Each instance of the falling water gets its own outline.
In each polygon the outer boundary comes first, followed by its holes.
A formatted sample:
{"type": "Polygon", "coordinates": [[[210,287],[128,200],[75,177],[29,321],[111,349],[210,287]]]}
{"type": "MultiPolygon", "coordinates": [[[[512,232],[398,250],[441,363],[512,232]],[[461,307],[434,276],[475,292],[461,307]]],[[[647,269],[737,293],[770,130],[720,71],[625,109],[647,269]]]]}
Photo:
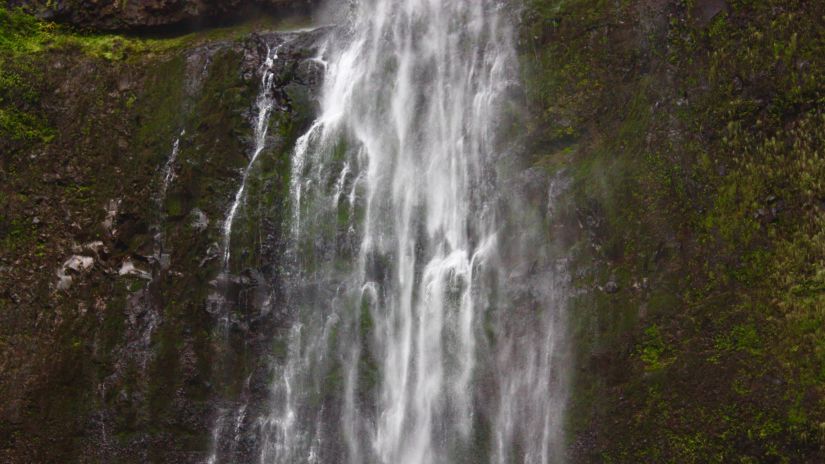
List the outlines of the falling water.
{"type": "MultiPolygon", "coordinates": [[[[261,80],[255,104],[256,112],[254,122],[254,145],[246,167],[243,172],[240,185],[237,190],[223,224],[222,230],[223,238],[222,273],[221,278],[228,277],[231,252],[231,239],[233,225],[239,210],[246,199],[246,190],[250,175],[259,156],[266,147],[266,139],[270,121],[270,116],[275,103],[272,93],[272,86],[275,76],[274,65],[278,57],[277,52],[279,47],[273,49],[267,45],[266,55],[261,70],[261,80]]],[[[211,448],[206,464],[214,464],[219,462],[220,443],[221,435],[230,431],[232,435],[229,439],[231,443],[230,454],[234,454],[240,439],[239,434],[240,425],[245,417],[247,404],[243,403],[237,408],[220,408],[212,428],[211,448]]],[[[212,296],[218,308],[219,320],[219,328],[225,337],[228,333],[230,318],[227,311],[225,295],[221,294],[226,289],[220,288],[218,293],[212,296]]]]}
{"type": "MultiPolygon", "coordinates": [[[[330,31],[318,60],[326,68],[318,118],[295,144],[290,181],[291,214],[284,262],[268,263],[282,269],[284,293],[280,301],[268,300],[286,318],[268,359],[271,388],[266,406],[243,397],[237,406],[221,407],[213,431],[213,450],[207,462],[248,462],[253,455],[259,463],[356,463],[417,464],[466,463],[554,463],[563,461],[562,418],[565,397],[564,322],[566,267],[553,252],[546,229],[554,210],[540,211],[521,190],[518,165],[498,129],[506,124],[504,113],[518,78],[505,0],[361,0],[352,2],[346,22],[330,31]]],[[[247,179],[264,147],[274,101],[271,92],[277,51],[267,51],[256,106],[255,145],[223,225],[223,270],[229,266],[232,225],[245,200],[247,179]]],[[[551,205],[562,188],[563,180],[549,190],[551,205]]]]}
{"type": "MultiPolygon", "coordinates": [[[[180,150],[180,143],[181,139],[185,134],[185,130],[181,130],[180,134],[176,138],[173,143],[171,152],[161,171],[161,175],[162,179],[158,194],[155,199],[160,215],[158,223],[155,226],[154,260],[159,264],[161,269],[166,269],[169,265],[170,255],[167,249],[166,239],[163,228],[160,224],[165,218],[164,203],[166,199],[169,189],[176,177],[176,166],[177,160],[180,150]]],[[[120,269],[129,271],[128,267],[120,269]]]]}
{"type": "Polygon", "coordinates": [[[504,462],[561,462],[561,418],[564,397],[562,321],[565,267],[551,259],[542,242],[542,220],[528,219],[527,204],[503,193],[503,144],[495,135],[509,90],[518,82],[505,2],[494,0],[360,0],[352,4],[348,23],[331,33],[322,58],[327,65],[319,117],[295,145],[291,184],[292,217],[287,302],[293,320],[283,348],[276,355],[269,411],[256,421],[260,463],[361,463],[416,464],[504,462]]]}
{"type": "Polygon", "coordinates": [[[264,62],[260,88],[256,103],[257,113],[255,120],[254,135],[254,148],[242,176],[241,182],[230,208],[223,225],[223,267],[226,268],[229,264],[232,227],[239,208],[245,200],[246,187],[252,169],[257,159],[266,146],[266,138],[269,127],[269,117],[274,104],[274,100],[270,92],[274,78],[273,65],[277,59],[277,47],[274,51],[267,47],[267,55],[264,62]]]}
{"type": "Polygon", "coordinates": [[[162,173],[163,181],[162,179],[161,189],[159,197],[159,201],[165,199],[166,194],[172,182],[175,178],[175,164],[177,161],[180,149],[180,140],[185,134],[185,130],[182,130],[179,136],[174,141],[171,153],[164,166],[162,173]]]}

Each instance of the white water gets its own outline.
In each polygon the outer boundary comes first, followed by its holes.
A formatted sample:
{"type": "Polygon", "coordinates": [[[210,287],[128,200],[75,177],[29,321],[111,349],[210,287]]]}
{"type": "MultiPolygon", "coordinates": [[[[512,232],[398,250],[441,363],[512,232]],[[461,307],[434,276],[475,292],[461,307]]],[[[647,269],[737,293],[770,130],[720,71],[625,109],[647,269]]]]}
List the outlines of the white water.
{"type": "Polygon", "coordinates": [[[182,130],[179,136],[174,140],[172,151],[164,166],[162,173],[163,178],[159,198],[161,202],[165,199],[168,189],[176,176],[175,169],[175,165],[180,149],[180,140],[185,134],[185,130],[182,130]]]}
{"type": "MultiPolygon", "coordinates": [[[[269,403],[263,407],[242,397],[238,407],[222,407],[213,430],[213,450],[207,462],[440,464],[457,463],[558,463],[563,461],[562,423],[566,395],[564,321],[566,270],[563,261],[556,261],[545,230],[554,210],[543,212],[520,197],[520,185],[498,135],[509,90],[517,85],[517,68],[505,0],[356,0],[344,24],[331,32],[317,60],[326,68],[318,118],[295,145],[290,183],[291,221],[286,263],[271,263],[284,270],[286,301],[270,301],[286,308],[290,324],[276,339],[270,366],[273,373],[269,403]]],[[[223,225],[223,270],[228,273],[232,226],[246,199],[246,183],[263,148],[274,103],[270,94],[276,53],[268,51],[256,104],[255,145],[223,225]]],[[[550,187],[550,206],[561,188],[550,187]]]]}
{"type": "MultiPolygon", "coordinates": [[[[231,251],[231,239],[233,225],[240,209],[246,200],[246,190],[248,181],[257,160],[266,147],[266,139],[269,127],[270,118],[275,102],[271,92],[275,73],[273,68],[278,57],[277,53],[279,46],[274,49],[267,47],[266,56],[261,66],[261,79],[255,105],[257,111],[254,121],[254,145],[247,165],[243,172],[240,185],[235,194],[231,205],[222,226],[223,241],[222,246],[222,277],[226,277],[229,270],[231,251]]],[[[221,435],[232,431],[229,440],[232,445],[229,451],[230,455],[235,453],[237,444],[240,440],[240,428],[246,414],[247,404],[243,401],[237,409],[220,409],[213,425],[211,433],[211,450],[206,460],[206,464],[215,464],[220,462],[219,457],[221,435]]],[[[216,294],[212,296],[220,307],[219,327],[225,337],[229,326],[229,315],[225,313],[225,303],[223,295],[216,294]]]]}
{"type": "MultiPolygon", "coordinates": [[[[561,422],[564,399],[562,353],[564,266],[539,274],[531,270],[539,260],[546,264],[548,252],[535,245],[547,237],[506,223],[522,216],[502,208],[503,199],[496,166],[501,160],[496,135],[506,91],[516,83],[516,63],[503,2],[495,0],[361,0],[353,3],[348,25],[330,36],[323,58],[326,69],[320,117],[296,144],[291,182],[292,218],[291,273],[287,301],[294,318],[285,353],[276,361],[269,412],[257,420],[260,463],[360,463],[417,464],[505,462],[547,463],[561,461],[561,422]]],[[[524,207],[516,201],[503,207],[524,207]]],[[[522,227],[542,227],[535,221],[522,227]]]]}
{"type": "Polygon", "coordinates": [[[228,267],[231,250],[231,241],[232,227],[239,209],[245,200],[246,187],[251,172],[256,161],[266,145],[266,138],[269,127],[269,119],[274,103],[270,90],[274,77],[273,66],[277,58],[277,47],[274,51],[268,48],[266,58],[264,62],[260,88],[256,102],[257,114],[255,119],[254,136],[254,148],[242,176],[241,183],[236,193],[223,225],[223,256],[222,260],[224,269],[228,267]]]}
{"type": "Polygon", "coordinates": [[[162,179],[158,195],[154,198],[159,211],[159,222],[155,225],[156,231],[154,249],[154,258],[156,262],[160,264],[160,269],[166,269],[169,264],[169,253],[166,247],[166,237],[161,223],[165,220],[165,203],[168,191],[176,177],[176,165],[180,149],[180,143],[181,139],[185,134],[185,130],[181,130],[180,134],[176,138],[173,143],[171,152],[163,166],[161,173],[162,179]]]}

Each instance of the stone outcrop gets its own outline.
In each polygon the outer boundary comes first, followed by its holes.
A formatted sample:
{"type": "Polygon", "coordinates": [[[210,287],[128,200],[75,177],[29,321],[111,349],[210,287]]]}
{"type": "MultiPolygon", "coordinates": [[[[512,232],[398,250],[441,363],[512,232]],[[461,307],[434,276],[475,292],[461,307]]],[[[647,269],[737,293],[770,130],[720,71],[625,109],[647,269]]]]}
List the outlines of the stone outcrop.
{"type": "Polygon", "coordinates": [[[12,0],[7,3],[13,7],[20,6],[42,18],[70,24],[82,28],[98,30],[143,30],[157,28],[168,28],[180,26],[193,27],[214,23],[219,23],[253,15],[263,11],[278,14],[294,14],[307,13],[318,0],[55,0],[12,0]]]}

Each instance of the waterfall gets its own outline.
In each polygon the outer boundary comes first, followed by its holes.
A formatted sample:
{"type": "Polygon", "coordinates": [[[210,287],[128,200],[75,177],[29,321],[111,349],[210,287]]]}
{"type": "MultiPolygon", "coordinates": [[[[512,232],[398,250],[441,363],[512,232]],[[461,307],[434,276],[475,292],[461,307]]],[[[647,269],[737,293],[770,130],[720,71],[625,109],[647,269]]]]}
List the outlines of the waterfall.
{"type": "Polygon", "coordinates": [[[159,198],[159,202],[165,199],[166,194],[172,182],[175,178],[175,165],[180,149],[180,140],[185,134],[185,130],[182,130],[179,136],[174,141],[171,153],[164,166],[162,172],[162,181],[159,198]]]}
{"type": "Polygon", "coordinates": [[[222,262],[225,270],[229,265],[232,228],[239,208],[244,201],[248,179],[256,161],[266,145],[266,138],[269,127],[269,117],[274,105],[274,101],[270,92],[274,75],[272,68],[277,57],[277,47],[274,51],[267,47],[267,55],[264,61],[260,89],[256,102],[257,114],[255,119],[254,136],[254,148],[242,176],[241,183],[235,195],[223,225],[223,255],[222,262]]]}
{"type": "MultiPolygon", "coordinates": [[[[513,155],[497,132],[506,122],[503,110],[519,78],[506,2],[499,0],[360,0],[351,3],[345,23],[330,31],[318,59],[326,69],[317,119],[295,144],[290,183],[291,210],[285,268],[285,300],[273,303],[286,306],[289,322],[272,352],[270,400],[262,408],[220,415],[223,421],[237,420],[233,434],[254,447],[258,463],[340,463],[432,464],[449,463],[543,463],[563,461],[562,424],[565,394],[564,347],[565,265],[550,252],[545,231],[548,215],[521,197],[513,170],[513,155]],[[233,417],[248,417],[248,427],[233,417]]],[[[268,72],[264,72],[252,166],[263,144],[271,104],[266,98],[268,72]]],[[[228,262],[231,223],[245,192],[242,183],[225,223],[224,263],[228,262]]]]}

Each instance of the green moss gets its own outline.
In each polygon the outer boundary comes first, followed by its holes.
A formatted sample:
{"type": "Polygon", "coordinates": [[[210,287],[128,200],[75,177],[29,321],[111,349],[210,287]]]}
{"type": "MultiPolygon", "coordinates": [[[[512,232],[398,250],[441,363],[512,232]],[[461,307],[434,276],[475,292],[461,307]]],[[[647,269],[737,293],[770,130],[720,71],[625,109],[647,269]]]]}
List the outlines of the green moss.
{"type": "Polygon", "coordinates": [[[9,51],[16,53],[25,53],[37,50],[29,47],[33,44],[28,40],[44,32],[45,25],[32,16],[24,13],[22,10],[11,10],[6,8],[5,1],[0,4],[0,50],[9,51]]]}
{"type": "MultiPolygon", "coordinates": [[[[41,77],[42,66],[31,67],[22,73],[15,70],[20,64],[32,61],[32,57],[51,52],[58,52],[66,54],[79,53],[87,57],[112,62],[129,63],[138,62],[154,55],[165,55],[211,41],[239,39],[255,30],[266,29],[289,29],[302,25],[294,19],[279,21],[264,16],[236,26],[172,37],[158,38],[119,35],[115,34],[85,34],[57,24],[40,20],[20,9],[7,8],[5,2],[0,2],[0,140],[15,142],[17,144],[50,143],[57,135],[52,123],[45,118],[42,113],[30,107],[40,104],[40,97],[33,84],[41,77]]],[[[297,106],[308,105],[305,98],[291,92],[297,106]]],[[[126,110],[131,109],[136,101],[136,95],[130,95],[125,102],[126,110]]],[[[162,127],[175,127],[170,123],[162,127]]],[[[177,87],[176,92],[180,92],[182,87],[177,87]]]]}
{"type": "Polygon", "coordinates": [[[645,329],[644,334],[645,338],[640,348],[639,355],[642,362],[644,363],[646,371],[657,371],[662,369],[673,363],[675,359],[667,357],[668,348],[664,340],[661,332],[658,326],[655,324],[645,329]]]}
{"type": "Polygon", "coordinates": [[[262,28],[274,28],[287,29],[300,26],[299,22],[277,21],[271,18],[262,17],[237,26],[213,29],[206,32],[198,32],[172,37],[155,38],[114,34],[100,34],[82,33],[65,26],[40,20],[20,9],[12,9],[5,7],[5,2],[0,2],[0,51],[17,55],[41,52],[49,50],[76,49],[89,56],[111,61],[123,61],[131,58],[156,53],[165,53],[190,47],[206,42],[237,39],[262,28]]]}
{"type": "Polygon", "coordinates": [[[183,208],[182,199],[176,196],[168,196],[166,200],[166,214],[170,217],[174,218],[178,218],[182,216],[186,213],[183,208]]]}
{"type": "Polygon", "coordinates": [[[822,210],[823,128],[823,37],[816,32],[822,13],[808,1],[727,1],[727,9],[708,22],[695,16],[700,2],[684,1],[661,6],[639,1],[620,2],[528,0],[520,46],[531,117],[529,143],[535,162],[553,172],[565,166],[575,182],[563,201],[573,205],[561,219],[579,235],[587,235],[571,246],[577,287],[585,292],[572,301],[571,322],[577,354],[570,422],[571,436],[583,431],[596,439],[595,447],[578,453],[575,462],[807,462],[821,460],[823,437],[818,427],[825,419],[821,395],[823,387],[822,308],[825,269],[822,210]],[[610,277],[621,283],[621,296],[610,296],[594,290],[610,277]]]}
{"type": "Polygon", "coordinates": [[[33,238],[34,227],[27,221],[17,218],[0,217],[0,243],[4,252],[11,253],[21,250],[25,250],[31,245],[33,238]]]}
{"type": "Polygon", "coordinates": [[[374,321],[372,317],[371,303],[367,297],[362,297],[360,308],[360,314],[358,318],[359,324],[359,331],[360,345],[362,348],[358,365],[358,390],[359,394],[364,400],[368,400],[373,397],[375,390],[378,386],[380,381],[380,368],[371,350],[372,344],[370,338],[372,335],[374,327],[374,321]]]}
{"type": "Polygon", "coordinates": [[[54,139],[55,133],[53,129],[45,125],[43,121],[34,115],[12,109],[0,108],[0,136],[9,138],[14,141],[39,141],[43,143],[48,143],[54,139]]]}

